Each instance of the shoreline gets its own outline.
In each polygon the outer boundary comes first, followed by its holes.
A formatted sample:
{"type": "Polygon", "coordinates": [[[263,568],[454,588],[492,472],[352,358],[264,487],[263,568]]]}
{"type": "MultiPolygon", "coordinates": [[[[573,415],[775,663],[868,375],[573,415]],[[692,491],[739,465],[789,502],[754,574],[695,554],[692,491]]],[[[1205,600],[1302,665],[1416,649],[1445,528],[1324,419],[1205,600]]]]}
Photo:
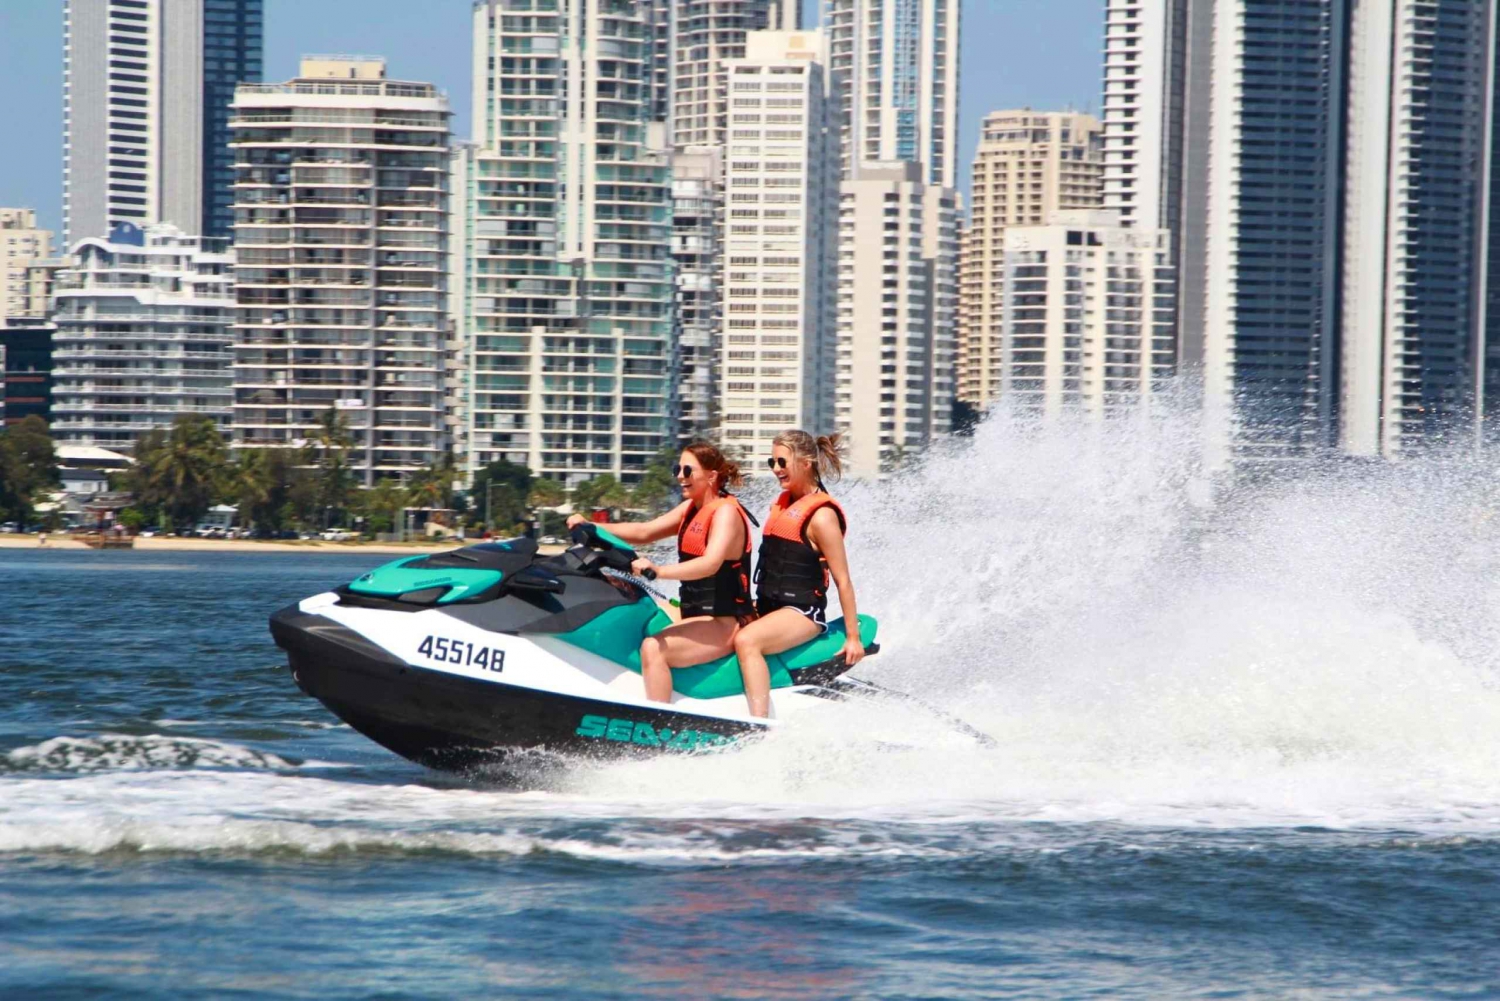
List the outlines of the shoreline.
{"type": "MultiPolygon", "coordinates": [[[[389,555],[416,555],[443,552],[484,541],[475,537],[460,541],[398,543],[382,542],[332,542],[321,540],[231,540],[187,538],[157,536],[148,538],[136,538],[133,551],[175,552],[328,553],[389,555]]],[[[0,549],[89,551],[91,547],[67,535],[49,535],[45,546],[40,545],[34,532],[26,535],[0,533],[0,549]]],[[[554,555],[567,549],[565,545],[545,545],[538,548],[541,555],[554,555]]]]}
{"type": "MultiPolygon", "coordinates": [[[[389,543],[333,542],[321,540],[257,540],[245,539],[229,540],[169,537],[136,538],[133,550],[140,551],[258,552],[292,553],[403,554],[413,555],[447,551],[479,540],[450,541],[439,543],[389,543]]],[[[44,549],[87,551],[90,547],[67,535],[48,535],[45,546],[40,544],[35,533],[23,535],[15,534],[0,535],[0,549],[44,549]]]]}

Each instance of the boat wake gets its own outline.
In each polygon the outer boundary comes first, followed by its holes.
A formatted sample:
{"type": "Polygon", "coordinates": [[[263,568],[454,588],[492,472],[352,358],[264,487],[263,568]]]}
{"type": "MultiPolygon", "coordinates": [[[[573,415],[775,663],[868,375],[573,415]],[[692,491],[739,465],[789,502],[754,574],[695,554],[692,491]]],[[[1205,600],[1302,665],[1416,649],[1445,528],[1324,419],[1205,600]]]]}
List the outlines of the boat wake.
{"type": "MultiPolygon", "coordinates": [[[[1329,467],[1213,493],[1197,466],[1193,423],[1168,409],[1140,422],[1035,424],[997,413],[976,434],[887,483],[834,488],[851,513],[850,551],[862,608],[880,615],[883,652],[855,673],[915,695],[983,730],[996,746],[981,747],[935,716],[894,698],[834,704],[817,728],[784,728],[734,751],[534,771],[532,792],[498,791],[480,774],[457,784],[410,768],[375,779],[221,741],[111,735],[57,738],[0,756],[7,792],[0,809],[0,851],[435,851],[489,854],[553,853],[672,862],[772,855],[971,853],[1008,840],[1066,841],[1079,824],[1147,839],[1152,828],[1217,832],[1316,828],[1393,837],[1497,839],[1500,829],[1500,476],[1474,458],[1442,458],[1394,467],[1329,467]]],[[[333,760],[360,739],[346,730],[311,730],[297,750],[333,760]]]]}

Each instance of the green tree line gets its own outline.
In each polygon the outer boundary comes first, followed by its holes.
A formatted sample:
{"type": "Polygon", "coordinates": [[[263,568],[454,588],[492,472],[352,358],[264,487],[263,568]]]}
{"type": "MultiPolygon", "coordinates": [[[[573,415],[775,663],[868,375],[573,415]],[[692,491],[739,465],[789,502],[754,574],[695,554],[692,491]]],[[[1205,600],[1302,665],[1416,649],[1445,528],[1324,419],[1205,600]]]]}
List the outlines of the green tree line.
{"type": "MultiPolygon", "coordinates": [[[[539,519],[543,533],[561,533],[563,515],[548,510],[570,502],[574,510],[609,509],[615,518],[651,516],[677,502],[677,489],[670,470],[678,451],[667,447],[651,460],[636,485],[628,486],[607,473],[578,483],[570,491],[557,481],[537,476],[526,466],[500,460],[478,470],[467,494],[453,489],[459,474],[450,455],[408,477],[405,483],[383,478],[370,489],[361,489],[348,457],[353,443],[344,415],[330,408],[321,418],[315,435],[301,448],[243,450],[232,456],[219,429],[209,417],[181,415],[169,429],[147,433],[134,447],[134,467],[111,477],[111,488],[131,493],[133,505],[121,512],[120,522],[133,529],[155,526],[170,530],[191,530],[216,503],[236,505],[241,525],[266,534],[350,525],[357,519],[368,533],[395,532],[406,507],[451,508],[465,514],[468,524],[510,535],[539,519]]],[[[0,520],[33,521],[35,506],[60,485],[53,443],[41,418],[32,417],[0,433],[0,520]]]]}

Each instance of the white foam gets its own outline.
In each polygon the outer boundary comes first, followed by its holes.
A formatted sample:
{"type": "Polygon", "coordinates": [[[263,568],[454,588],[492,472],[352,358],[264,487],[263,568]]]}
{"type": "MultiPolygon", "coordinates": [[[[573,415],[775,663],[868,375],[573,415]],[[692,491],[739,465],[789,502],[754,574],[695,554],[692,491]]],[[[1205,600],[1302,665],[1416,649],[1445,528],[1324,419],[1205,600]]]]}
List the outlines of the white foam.
{"type": "Polygon", "coordinates": [[[347,783],[243,756],[231,746],[114,749],[52,742],[19,752],[22,762],[58,760],[67,780],[28,770],[0,778],[0,848],[340,851],[344,850],[563,851],[594,857],[681,860],[871,853],[963,852],[1025,840],[1033,824],[1217,830],[1301,827],[1414,832],[1421,838],[1500,838],[1500,516],[1495,515],[1496,471],[1467,458],[1384,470],[1328,471],[1204,509],[1190,423],[1165,412],[1146,422],[1036,427],[999,414],[974,439],[892,483],[836,489],[851,514],[850,553],[862,609],[880,616],[883,652],[857,673],[926,698],[992,734],[998,747],[980,749],[908,704],[841,704],[817,729],[788,727],[732,753],[636,761],[560,772],[547,793],[347,783]]]}
{"type": "Polygon", "coordinates": [[[203,739],[154,735],[139,736],[107,733],[87,738],[57,737],[35,745],[18,748],[5,754],[0,771],[72,773],[176,768],[291,769],[298,765],[277,755],[229,743],[203,739]]]}

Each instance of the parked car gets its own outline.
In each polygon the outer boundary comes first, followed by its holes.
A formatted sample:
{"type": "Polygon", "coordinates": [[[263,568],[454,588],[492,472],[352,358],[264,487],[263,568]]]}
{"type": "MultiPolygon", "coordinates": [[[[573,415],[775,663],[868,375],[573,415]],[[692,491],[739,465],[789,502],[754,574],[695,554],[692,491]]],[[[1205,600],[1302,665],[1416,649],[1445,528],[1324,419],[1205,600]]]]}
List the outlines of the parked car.
{"type": "Polygon", "coordinates": [[[19,524],[13,521],[8,521],[0,525],[0,533],[5,533],[10,534],[19,532],[19,524]]]}
{"type": "Polygon", "coordinates": [[[321,538],[325,541],[338,542],[352,541],[357,538],[356,534],[350,531],[342,529],[328,529],[321,534],[321,538]]]}

